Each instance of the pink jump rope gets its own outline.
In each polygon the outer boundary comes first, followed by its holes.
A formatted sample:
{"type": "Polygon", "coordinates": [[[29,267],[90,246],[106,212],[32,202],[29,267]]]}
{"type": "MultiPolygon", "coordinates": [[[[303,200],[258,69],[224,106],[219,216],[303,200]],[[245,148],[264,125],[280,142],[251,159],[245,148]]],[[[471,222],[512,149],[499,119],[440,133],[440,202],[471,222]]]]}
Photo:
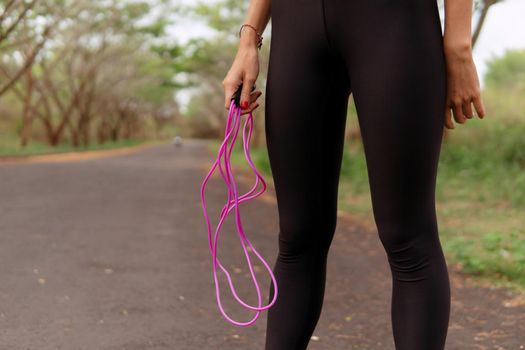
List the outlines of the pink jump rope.
{"type": "MultiPolygon", "coordinates": [[[[241,221],[239,208],[241,203],[248,200],[258,198],[266,189],[266,183],[251,159],[249,146],[253,127],[253,114],[249,112],[245,122],[242,135],[244,154],[249,165],[256,177],[255,183],[251,190],[239,197],[235,180],[230,163],[230,156],[237,137],[241,122],[241,109],[239,105],[240,95],[242,88],[242,83],[231,100],[225,131],[224,140],[219,149],[217,157],[212,167],[202,183],[201,192],[202,207],[207,226],[210,249],[213,260],[213,273],[215,282],[217,303],[222,315],[232,324],[238,326],[250,326],[257,320],[261,312],[268,309],[274,305],[278,295],[277,282],[270,266],[257,251],[245,234],[241,221]],[[239,298],[235,290],[229,273],[220,262],[217,256],[219,231],[226,217],[235,208],[235,220],[239,238],[247,259],[248,265],[258,295],[258,306],[249,305],[239,298]],[[218,167],[228,190],[228,199],[221,212],[220,217],[213,239],[209,216],[207,212],[204,193],[207,182],[217,167],[218,167]],[[217,265],[223,270],[227,277],[232,292],[236,300],[243,306],[250,310],[257,311],[253,319],[247,322],[238,322],[229,317],[222,307],[217,271],[217,265]],[[273,300],[266,306],[261,305],[262,300],[260,288],[255,275],[248,251],[253,251],[266,268],[270,275],[274,286],[274,293],[273,300]],[[258,193],[253,194],[260,182],[263,187],[258,193]],[[245,135],[248,126],[248,136],[245,135]],[[224,171],[222,164],[224,159],[224,171]]],[[[252,91],[256,88],[253,86],[252,91]]]]}

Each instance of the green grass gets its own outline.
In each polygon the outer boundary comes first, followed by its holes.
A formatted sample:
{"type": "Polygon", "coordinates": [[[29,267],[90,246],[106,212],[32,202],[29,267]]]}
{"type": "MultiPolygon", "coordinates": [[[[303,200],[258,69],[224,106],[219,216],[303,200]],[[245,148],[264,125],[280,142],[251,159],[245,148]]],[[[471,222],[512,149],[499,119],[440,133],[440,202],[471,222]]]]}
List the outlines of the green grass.
{"type": "Polygon", "coordinates": [[[35,155],[70,152],[87,151],[110,149],[133,146],[141,144],[145,142],[144,140],[122,140],[114,142],[107,142],[101,145],[93,143],[86,147],[84,146],[74,147],[67,143],[60,144],[55,147],[51,146],[44,142],[32,141],[25,147],[21,147],[19,143],[18,137],[5,135],[5,136],[0,137],[0,156],[4,157],[7,156],[22,156],[35,155]]]}
{"type": "MultiPolygon", "coordinates": [[[[525,207],[525,121],[486,118],[482,120],[473,119],[451,131],[441,150],[436,192],[436,204],[441,241],[448,261],[460,265],[464,272],[474,276],[477,280],[525,292],[525,207]]],[[[342,163],[339,199],[339,208],[365,220],[373,222],[366,164],[361,142],[346,142],[342,163]]],[[[270,179],[271,174],[265,146],[252,150],[252,158],[259,169],[270,179]]],[[[246,166],[241,148],[237,147],[232,156],[232,162],[238,166],[246,166]]],[[[212,142],[209,149],[216,152],[220,142],[212,142]]]]}

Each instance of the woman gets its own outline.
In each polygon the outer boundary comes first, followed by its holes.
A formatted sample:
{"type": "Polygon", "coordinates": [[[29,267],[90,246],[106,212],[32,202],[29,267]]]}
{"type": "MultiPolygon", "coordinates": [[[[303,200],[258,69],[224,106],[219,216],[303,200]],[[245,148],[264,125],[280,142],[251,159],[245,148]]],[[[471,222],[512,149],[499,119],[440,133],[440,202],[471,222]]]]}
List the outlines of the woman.
{"type": "MultiPolygon", "coordinates": [[[[279,217],[279,253],[274,270],[280,290],[278,299],[268,314],[266,350],[288,350],[305,349],[319,319],[324,297],[327,254],[336,228],[338,183],[343,148],[348,97],[353,93],[366,159],[374,216],[381,242],[385,249],[392,274],[391,319],[396,350],[444,350],[450,311],[450,288],[447,267],[439,239],[435,207],[435,186],[444,126],[454,130],[453,117],[460,125],[473,116],[472,103],[480,119],[485,114],[475,65],[472,58],[471,35],[472,0],[445,0],[445,31],[442,35],[437,0],[273,0],[252,0],[245,22],[240,31],[240,44],[233,64],[224,80],[226,108],[238,86],[242,83],[241,105],[244,114],[256,108],[261,91],[251,91],[259,71],[257,47],[263,31],[271,15],[272,31],[266,91],[265,127],[267,146],[276,192],[279,217]]],[[[272,284],[269,301],[274,296],[272,284]]]]}

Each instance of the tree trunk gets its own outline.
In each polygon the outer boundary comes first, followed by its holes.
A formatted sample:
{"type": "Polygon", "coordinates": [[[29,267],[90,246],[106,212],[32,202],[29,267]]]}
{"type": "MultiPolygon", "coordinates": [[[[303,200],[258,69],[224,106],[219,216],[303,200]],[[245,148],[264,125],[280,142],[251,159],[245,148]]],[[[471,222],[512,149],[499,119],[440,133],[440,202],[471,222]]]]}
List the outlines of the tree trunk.
{"type": "Polygon", "coordinates": [[[33,79],[32,70],[29,68],[26,72],[27,88],[26,95],[24,101],[23,116],[22,127],[20,137],[21,146],[26,148],[30,136],[32,120],[31,111],[31,103],[33,88],[33,79]]]}

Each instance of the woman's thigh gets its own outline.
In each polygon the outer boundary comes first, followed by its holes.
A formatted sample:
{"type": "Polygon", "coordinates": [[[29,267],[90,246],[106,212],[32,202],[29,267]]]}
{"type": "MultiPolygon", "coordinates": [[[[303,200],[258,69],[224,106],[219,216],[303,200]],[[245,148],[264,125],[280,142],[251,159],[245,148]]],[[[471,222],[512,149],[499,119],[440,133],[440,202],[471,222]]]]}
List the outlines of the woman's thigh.
{"type": "MultiPolygon", "coordinates": [[[[327,3],[340,4],[338,13],[327,11],[329,33],[333,42],[341,52],[347,65],[365,152],[375,217],[380,233],[402,228],[397,237],[383,237],[385,244],[387,239],[392,238],[399,242],[406,241],[402,235],[409,235],[425,227],[435,232],[434,199],[439,156],[442,141],[446,93],[446,72],[440,23],[437,5],[434,0],[404,0],[400,1],[382,0],[359,0],[346,2],[326,0],[327,3]],[[337,19],[346,12],[350,15],[347,21],[337,19]],[[406,230],[406,225],[410,225],[417,230],[406,230]]],[[[327,10],[335,10],[328,5],[327,10]]]]}
{"type": "Polygon", "coordinates": [[[312,6],[297,10],[300,14],[293,16],[295,6],[293,1],[279,1],[272,5],[272,37],[266,90],[265,119],[266,142],[276,191],[280,223],[280,240],[283,253],[300,254],[304,249],[314,246],[327,246],[331,238],[328,231],[335,229],[338,184],[343,145],[348,98],[350,91],[344,62],[329,49],[324,34],[320,15],[313,6],[317,1],[308,1],[312,6]]]}

